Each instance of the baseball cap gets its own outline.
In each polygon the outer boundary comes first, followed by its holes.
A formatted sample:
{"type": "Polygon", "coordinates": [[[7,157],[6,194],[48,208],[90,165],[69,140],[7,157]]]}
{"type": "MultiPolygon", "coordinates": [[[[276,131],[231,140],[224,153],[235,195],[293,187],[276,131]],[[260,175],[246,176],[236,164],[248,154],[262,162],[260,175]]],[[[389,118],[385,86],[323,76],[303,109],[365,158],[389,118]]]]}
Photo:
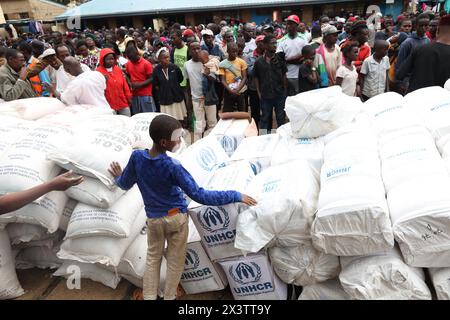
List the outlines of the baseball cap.
{"type": "Polygon", "coordinates": [[[43,59],[52,55],[56,55],[56,53],[54,49],[46,49],[39,58],[43,59]]]}
{"type": "Polygon", "coordinates": [[[322,34],[324,37],[328,35],[338,33],[338,31],[336,27],[328,24],[329,25],[325,25],[321,30],[322,30],[322,34]]]}
{"type": "Polygon", "coordinates": [[[274,28],[271,24],[267,24],[263,26],[263,30],[274,29],[274,28]]]}
{"type": "Polygon", "coordinates": [[[194,36],[194,32],[190,29],[185,29],[187,30],[184,30],[182,34],[184,38],[185,37],[190,37],[194,36]]]}
{"type": "Polygon", "coordinates": [[[297,26],[300,22],[300,20],[298,16],[296,15],[291,15],[287,17],[286,20],[287,21],[291,21],[297,24],[297,26]]]}
{"type": "Polygon", "coordinates": [[[208,29],[205,29],[201,31],[201,35],[203,36],[205,35],[214,36],[214,34],[212,30],[208,29]]]}

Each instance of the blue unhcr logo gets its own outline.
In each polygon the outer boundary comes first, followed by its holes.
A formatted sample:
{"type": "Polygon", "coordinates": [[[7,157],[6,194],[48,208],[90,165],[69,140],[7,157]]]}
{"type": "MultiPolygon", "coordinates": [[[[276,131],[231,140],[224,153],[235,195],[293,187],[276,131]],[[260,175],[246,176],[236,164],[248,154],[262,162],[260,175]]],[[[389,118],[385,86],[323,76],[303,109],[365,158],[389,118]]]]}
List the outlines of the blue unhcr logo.
{"type": "Polygon", "coordinates": [[[202,168],[207,171],[212,171],[212,170],[216,165],[218,160],[213,150],[209,147],[204,147],[206,148],[201,149],[198,154],[197,157],[197,161],[202,168]]]}
{"type": "Polygon", "coordinates": [[[243,285],[251,283],[258,282],[261,278],[262,273],[260,267],[256,263],[252,262],[248,264],[241,261],[237,266],[230,266],[228,271],[232,278],[238,283],[243,285]]]}
{"type": "Polygon", "coordinates": [[[186,252],[185,265],[185,269],[183,270],[189,270],[196,269],[199,265],[200,262],[198,254],[193,250],[188,248],[186,252]]]}

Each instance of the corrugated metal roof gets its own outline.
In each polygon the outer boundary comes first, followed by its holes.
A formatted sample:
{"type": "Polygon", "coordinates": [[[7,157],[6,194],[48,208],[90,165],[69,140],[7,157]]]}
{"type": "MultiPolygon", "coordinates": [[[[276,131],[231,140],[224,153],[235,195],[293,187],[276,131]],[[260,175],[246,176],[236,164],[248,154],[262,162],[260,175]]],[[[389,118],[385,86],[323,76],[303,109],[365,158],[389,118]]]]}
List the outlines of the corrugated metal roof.
{"type": "Polygon", "coordinates": [[[55,19],[63,19],[75,16],[80,16],[84,18],[93,17],[103,17],[132,15],[155,14],[172,13],[215,10],[235,8],[245,8],[268,7],[295,5],[303,5],[319,3],[349,2],[354,0],[260,0],[222,0],[218,1],[204,0],[189,1],[185,0],[95,0],[91,0],[56,17],[55,19]]]}

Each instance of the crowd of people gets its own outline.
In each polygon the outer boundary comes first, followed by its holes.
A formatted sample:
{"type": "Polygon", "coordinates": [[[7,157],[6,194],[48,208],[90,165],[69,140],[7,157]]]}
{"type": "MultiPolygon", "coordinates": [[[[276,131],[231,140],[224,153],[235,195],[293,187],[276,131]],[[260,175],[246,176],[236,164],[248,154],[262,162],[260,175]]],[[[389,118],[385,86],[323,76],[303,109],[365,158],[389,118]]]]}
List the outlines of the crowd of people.
{"type": "Polygon", "coordinates": [[[161,112],[173,116],[194,133],[194,141],[204,137],[216,125],[220,112],[250,112],[258,127],[268,133],[273,129],[273,114],[278,127],[286,121],[284,106],[286,97],[307,91],[337,85],[348,95],[359,97],[364,101],[384,92],[393,91],[403,94],[426,86],[443,85],[450,76],[450,64],[446,63],[450,56],[450,16],[443,12],[437,14],[430,11],[418,14],[404,13],[395,18],[374,12],[366,17],[360,17],[349,14],[344,18],[323,16],[309,26],[293,14],[281,23],[267,21],[262,25],[222,21],[218,24],[186,26],[175,23],[169,28],[160,30],[127,28],[92,30],[65,33],[55,32],[37,36],[26,34],[16,38],[0,39],[0,98],[6,101],[39,96],[56,97],[67,104],[91,104],[113,109],[117,114],[129,116],[143,112],[161,112]]]}

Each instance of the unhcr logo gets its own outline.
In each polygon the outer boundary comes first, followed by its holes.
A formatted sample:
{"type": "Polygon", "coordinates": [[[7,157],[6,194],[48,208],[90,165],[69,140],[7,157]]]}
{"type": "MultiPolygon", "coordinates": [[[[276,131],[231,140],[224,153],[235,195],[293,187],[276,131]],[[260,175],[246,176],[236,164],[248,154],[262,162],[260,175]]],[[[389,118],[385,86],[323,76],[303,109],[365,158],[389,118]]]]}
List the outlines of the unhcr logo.
{"type": "Polygon", "coordinates": [[[230,266],[228,271],[231,276],[234,280],[236,282],[243,285],[251,283],[258,282],[261,278],[262,273],[260,268],[257,263],[252,262],[248,264],[241,261],[237,266],[230,266]]]}
{"type": "Polygon", "coordinates": [[[200,262],[198,254],[193,250],[188,248],[186,252],[185,265],[185,269],[183,270],[190,270],[198,268],[200,262]]]}
{"type": "Polygon", "coordinates": [[[221,207],[217,207],[217,209],[209,207],[203,212],[197,212],[197,218],[203,229],[212,232],[227,229],[230,223],[230,219],[228,213],[221,207]]]}
{"type": "Polygon", "coordinates": [[[226,151],[224,152],[230,153],[234,151],[236,149],[237,145],[237,138],[235,137],[223,136],[221,140],[221,142],[222,148],[226,151]]]}
{"type": "Polygon", "coordinates": [[[214,168],[217,163],[217,158],[213,150],[209,147],[206,147],[201,150],[200,151],[197,156],[197,161],[202,168],[206,171],[210,171],[214,168]]]}

